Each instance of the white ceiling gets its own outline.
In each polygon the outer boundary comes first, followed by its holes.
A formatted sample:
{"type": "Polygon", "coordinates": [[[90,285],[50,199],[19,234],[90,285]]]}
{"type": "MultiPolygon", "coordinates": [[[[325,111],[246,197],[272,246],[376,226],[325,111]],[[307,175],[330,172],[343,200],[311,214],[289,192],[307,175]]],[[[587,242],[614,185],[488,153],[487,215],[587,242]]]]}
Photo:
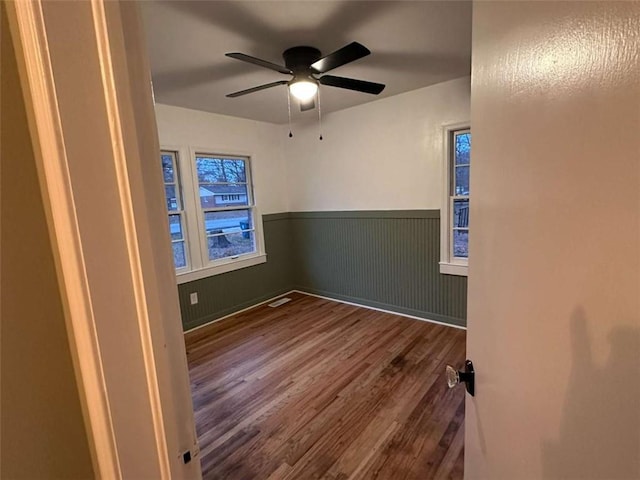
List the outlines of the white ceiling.
{"type": "MultiPolygon", "coordinates": [[[[462,1],[167,1],[141,1],[149,49],[156,102],[274,123],[287,123],[287,99],[285,86],[280,86],[236,98],[226,98],[225,94],[278,80],[288,80],[290,76],[226,57],[226,52],[239,52],[283,65],[282,52],[291,46],[306,45],[317,47],[324,56],[353,41],[360,42],[370,49],[373,54],[333,70],[331,74],[386,84],[386,89],[378,96],[326,86],[321,86],[321,109],[324,114],[470,74],[471,48],[471,2],[462,1]]],[[[317,110],[302,112],[292,103],[293,120],[317,116],[317,110]]]]}

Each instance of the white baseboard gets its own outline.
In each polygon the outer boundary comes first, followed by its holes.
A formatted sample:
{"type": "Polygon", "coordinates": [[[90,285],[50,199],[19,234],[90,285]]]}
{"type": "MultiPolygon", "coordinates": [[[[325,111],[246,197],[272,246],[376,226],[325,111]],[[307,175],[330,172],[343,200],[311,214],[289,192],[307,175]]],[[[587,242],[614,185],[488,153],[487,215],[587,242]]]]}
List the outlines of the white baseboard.
{"type": "Polygon", "coordinates": [[[212,320],[208,322],[185,331],[184,334],[186,334],[205,327],[246,311],[250,310],[266,303],[269,303],[284,296],[295,293],[321,298],[327,300],[385,313],[401,316],[403,317],[457,329],[466,330],[466,327],[454,325],[430,319],[378,308],[353,302],[346,301],[294,289],[237,311],[212,320]]]}
{"type": "MultiPolygon", "coordinates": [[[[289,294],[298,291],[292,290],[281,294],[280,294],[250,306],[234,312],[215,319],[209,321],[201,325],[199,325],[183,332],[184,334],[189,333],[194,331],[208,326],[233,316],[239,314],[257,307],[266,303],[269,303],[273,301],[289,294]]],[[[304,293],[303,291],[298,293],[304,293]]]]}
{"type": "Polygon", "coordinates": [[[396,315],[412,319],[458,329],[466,330],[465,326],[459,326],[443,322],[421,317],[411,315],[390,310],[383,309],[362,304],[342,300],[320,295],[297,290],[293,290],[289,293],[293,292],[316,297],[336,302],[385,313],[396,315]]]}

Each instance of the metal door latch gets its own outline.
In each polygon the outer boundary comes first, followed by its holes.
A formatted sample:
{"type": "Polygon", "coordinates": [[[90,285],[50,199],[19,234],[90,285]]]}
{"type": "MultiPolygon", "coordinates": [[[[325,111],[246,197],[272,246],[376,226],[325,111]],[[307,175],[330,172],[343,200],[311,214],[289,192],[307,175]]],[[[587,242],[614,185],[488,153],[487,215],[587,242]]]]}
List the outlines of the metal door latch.
{"type": "Polygon", "coordinates": [[[460,371],[449,365],[446,366],[447,383],[450,389],[461,383],[465,383],[466,391],[472,396],[474,396],[475,390],[475,373],[473,364],[468,358],[465,362],[464,371],[460,371]]]}

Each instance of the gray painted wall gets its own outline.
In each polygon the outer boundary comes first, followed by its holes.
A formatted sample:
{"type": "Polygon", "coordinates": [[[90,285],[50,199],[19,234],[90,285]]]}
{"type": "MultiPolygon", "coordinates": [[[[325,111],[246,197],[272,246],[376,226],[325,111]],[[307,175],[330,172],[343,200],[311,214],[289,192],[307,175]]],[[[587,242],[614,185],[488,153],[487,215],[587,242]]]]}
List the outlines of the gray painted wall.
{"type": "Polygon", "coordinates": [[[459,325],[466,325],[466,278],[439,274],[439,210],[423,210],[389,211],[311,212],[296,212],[263,216],[265,240],[268,257],[266,263],[184,284],[178,287],[184,328],[189,329],[293,289],[459,325]],[[198,291],[199,303],[193,306],[189,305],[189,293],[198,291]]]}

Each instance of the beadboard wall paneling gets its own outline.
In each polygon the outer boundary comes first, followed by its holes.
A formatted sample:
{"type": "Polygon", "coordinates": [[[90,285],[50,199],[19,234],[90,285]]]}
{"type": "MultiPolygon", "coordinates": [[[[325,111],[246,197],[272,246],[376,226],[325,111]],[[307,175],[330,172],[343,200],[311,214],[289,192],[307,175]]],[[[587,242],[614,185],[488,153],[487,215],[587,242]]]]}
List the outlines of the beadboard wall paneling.
{"type": "Polygon", "coordinates": [[[439,274],[439,210],[411,210],[406,211],[301,212],[291,213],[291,228],[293,237],[294,271],[295,288],[299,290],[457,325],[466,325],[466,277],[439,274]]]}
{"type": "Polygon", "coordinates": [[[263,215],[267,263],[187,283],[178,286],[184,329],[189,329],[250,306],[293,289],[460,326],[466,325],[466,277],[439,274],[439,210],[297,212],[263,215]],[[189,294],[198,291],[199,304],[190,305],[189,294]]]}

